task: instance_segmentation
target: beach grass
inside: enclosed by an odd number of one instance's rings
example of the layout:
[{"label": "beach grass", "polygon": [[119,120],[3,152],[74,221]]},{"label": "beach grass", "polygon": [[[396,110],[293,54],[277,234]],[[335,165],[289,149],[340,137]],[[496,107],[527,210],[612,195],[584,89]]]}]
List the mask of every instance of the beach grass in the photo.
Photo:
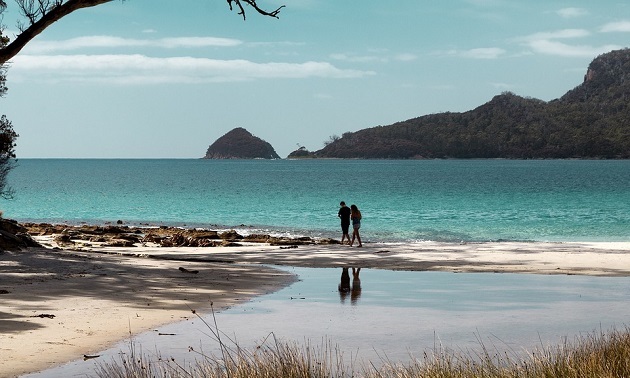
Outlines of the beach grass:
[{"label": "beach grass", "polygon": [[219,353],[209,355],[190,349],[199,356],[194,362],[185,364],[171,359],[149,357],[131,342],[129,353],[123,354],[116,360],[98,365],[97,378],[142,378],[157,377],[172,378],[195,377],[220,378],[261,378],[265,377],[312,378],[350,377],[379,378],[534,378],[630,377],[630,328],[596,332],[578,336],[572,341],[566,340],[559,345],[542,347],[521,354],[495,351],[485,347],[481,342],[478,351],[459,352],[438,347],[418,358],[410,356],[408,361],[396,362],[385,360],[358,364],[352,356],[344,361],[344,353],[326,339],[317,347],[308,342],[302,343],[279,341],[272,333],[259,345],[250,349],[240,348],[237,343],[218,330],[215,325],[206,324],[211,331],[210,337],[219,344]]},{"label": "beach grass", "polygon": [[434,352],[410,363],[385,365],[380,370],[366,373],[363,377],[438,378],[506,378],[510,377],[541,378],[625,377],[630,377],[630,332],[627,328],[622,331],[615,330],[579,336],[572,342],[566,341],[560,345],[541,348],[528,353],[526,357],[517,358],[507,353],[491,353],[482,345],[480,354],[460,354],[453,352]]}]

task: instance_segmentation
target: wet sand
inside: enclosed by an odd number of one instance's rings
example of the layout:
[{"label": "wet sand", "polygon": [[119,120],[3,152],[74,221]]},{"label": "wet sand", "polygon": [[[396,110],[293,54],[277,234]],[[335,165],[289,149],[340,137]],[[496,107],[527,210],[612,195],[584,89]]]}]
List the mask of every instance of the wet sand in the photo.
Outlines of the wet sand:
[{"label": "wet sand", "polygon": [[229,264],[183,262],[103,254],[68,252],[40,249],[30,249],[23,252],[3,252],[0,257],[0,333],[0,377],[11,377],[42,370],[96,353],[133,334],[153,329],[161,325],[195,317],[191,310],[208,311],[212,307],[217,310],[246,301],[255,296],[272,292],[295,281],[295,276],[267,267]]},{"label": "wet sand", "polygon": [[598,276],[630,276],[630,243],[508,243],[453,244],[437,243],[397,244],[364,244],[363,248],[334,245],[273,246],[262,244],[210,248],[137,246],[133,247],[82,246],[80,252],[35,248],[20,252],[4,252],[0,254],[0,353],[0,377],[11,377],[44,369],[96,353],[133,334],[152,329],[164,324],[194,317],[192,310],[203,312],[226,308],[293,283],[296,277],[268,266],[273,265],[312,267],[360,266],[370,268],[399,270],[549,274],[580,274]]}]

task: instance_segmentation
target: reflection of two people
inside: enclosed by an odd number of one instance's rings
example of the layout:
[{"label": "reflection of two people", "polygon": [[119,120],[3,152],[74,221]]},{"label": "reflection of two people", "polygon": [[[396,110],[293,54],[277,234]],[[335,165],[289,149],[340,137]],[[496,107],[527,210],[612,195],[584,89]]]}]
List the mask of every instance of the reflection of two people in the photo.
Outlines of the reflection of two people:
[{"label": "reflection of two people", "polygon": [[361,268],[352,268],[352,285],[350,279],[349,268],[342,268],[341,280],[338,288],[342,304],[347,298],[350,294],[351,302],[352,304],[356,304],[361,294],[361,283],[359,275]]}]

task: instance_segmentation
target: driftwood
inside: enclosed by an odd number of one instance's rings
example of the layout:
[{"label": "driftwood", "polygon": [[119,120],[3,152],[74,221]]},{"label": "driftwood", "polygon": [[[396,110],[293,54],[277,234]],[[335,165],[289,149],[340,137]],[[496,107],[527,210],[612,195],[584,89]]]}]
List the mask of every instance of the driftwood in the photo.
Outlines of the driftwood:
[{"label": "driftwood", "polygon": [[179,267],[179,270],[184,273],[197,274],[200,272],[197,270],[189,270],[185,268],[181,267]]}]

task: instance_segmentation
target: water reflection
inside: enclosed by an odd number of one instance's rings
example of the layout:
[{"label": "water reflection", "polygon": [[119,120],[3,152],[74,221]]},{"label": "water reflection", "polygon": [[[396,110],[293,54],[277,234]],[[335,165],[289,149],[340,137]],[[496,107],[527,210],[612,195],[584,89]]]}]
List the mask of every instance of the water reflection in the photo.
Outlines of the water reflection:
[{"label": "water reflection", "polygon": [[[314,342],[328,337],[344,353],[352,353],[352,359],[359,364],[363,361],[378,364],[384,357],[391,362],[409,361],[410,356],[420,356],[436,348],[477,351],[481,342],[496,353],[509,353],[514,357],[538,347],[550,345],[598,330],[607,331],[611,326],[622,330],[630,312],[630,277],[602,277],[514,274],[389,271],[373,269],[342,269],[340,280],[339,268],[281,268],[298,274],[301,280],[279,291],[217,313],[216,320],[218,327],[245,348],[258,345],[272,333],[280,340]],[[183,322],[162,326],[157,330],[136,336],[133,342],[156,359],[167,356],[178,361],[189,361],[197,358],[191,350],[203,350],[206,354],[221,353],[214,341],[203,336],[209,334],[205,323],[192,318]],[[129,349],[129,341],[125,341],[106,351],[99,352],[100,359],[85,361],[81,359],[64,366],[24,377],[35,378],[79,377],[94,376],[95,363],[108,361]],[[369,283],[361,289],[359,274]],[[213,315],[207,313],[207,323],[214,323]],[[337,288],[345,287],[345,294]]]},{"label": "water reflection", "polygon": [[342,270],[340,282],[338,288],[341,303],[344,304],[349,294],[350,296],[350,300],[352,305],[356,305],[361,295],[361,280],[359,276],[360,274],[361,268],[352,267],[352,285],[351,283],[349,271],[350,268],[346,267],[343,267]]}]

